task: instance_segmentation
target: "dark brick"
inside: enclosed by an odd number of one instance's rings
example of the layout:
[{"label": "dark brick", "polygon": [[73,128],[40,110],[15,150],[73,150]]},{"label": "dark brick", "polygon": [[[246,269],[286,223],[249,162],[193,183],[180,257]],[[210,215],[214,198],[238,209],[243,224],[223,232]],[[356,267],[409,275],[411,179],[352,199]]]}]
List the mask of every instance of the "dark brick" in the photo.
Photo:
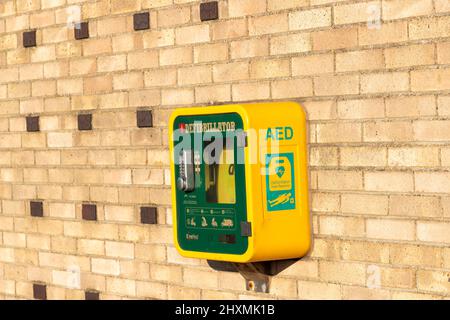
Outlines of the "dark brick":
[{"label": "dark brick", "polygon": [[79,114],[78,117],[78,129],[81,130],[92,130],[92,114]]},{"label": "dark brick", "polygon": [[139,128],[152,127],[153,125],[152,116],[152,112],[149,110],[138,110],[136,114],[137,114],[137,125]]},{"label": "dark brick", "polygon": [[43,300],[47,300],[46,285],[40,284],[33,284],[33,295],[34,299]]},{"label": "dark brick", "polygon": [[97,208],[95,204],[82,204],[82,219],[85,220],[92,221],[96,221],[97,219]]},{"label": "dark brick", "polygon": [[155,207],[142,207],[140,208],[141,222],[143,224],[157,224],[157,208]]},{"label": "dark brick", "polygon": [[133,18],[134,30],[136,31],[150,29],[150,17],[148,12],[144,12],[142,13],[138,13],[134,14]]},{"label": "dark brick", "polygon": [[89,38],[89,26],[88,22],[83,22],[75,24],[74,31],[74,35],[75,39],[80,40]]},{"label": "dark brick", "polygon": [[39,123],[39,116],[27,116],[26,119],[26,127],[28,132],[37,132],[40,130]]},{"label": "dark brick", "polygon": [[219,17],[218,2],[216,1],[210,1],[212,2],[201,3],[200,6],[200,17],[201,21],[217,20]]},{"label": "dark brick", "polygon": [[85,294],[85,300],[100,300],[99,296],[99,292],[95,291],[86,291]]},{"label": "dark brick", "polygon": [[23,46],[26,48],[31,47],[35,47],[36,45],[36,30],[31,30],[33,31],[27,31],[23,33]]},{"label": "dark brick", "polygon": [[40,201],[30,201],[30,215],[33,217],[43,217],[43,203]]}]

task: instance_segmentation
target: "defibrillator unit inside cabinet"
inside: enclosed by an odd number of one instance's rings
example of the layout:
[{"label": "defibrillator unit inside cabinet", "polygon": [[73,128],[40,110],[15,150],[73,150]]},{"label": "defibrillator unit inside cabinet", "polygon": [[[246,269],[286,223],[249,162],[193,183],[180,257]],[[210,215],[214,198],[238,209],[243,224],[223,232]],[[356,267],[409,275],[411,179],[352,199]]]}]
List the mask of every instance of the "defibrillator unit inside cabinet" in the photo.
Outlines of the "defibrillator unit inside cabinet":
[{"label": "defibrillator unit inside cabinet", "polygon": [[245,104],[191,108],[180,108],[173,112],[170,121],[170,141],[174,239],[175,245],[180,254],[186,257],[242,263],[299,258],[305,255],[310,247],[311,239],[308,191],[306,124],[305,113],[299,104],[292,102]]}]

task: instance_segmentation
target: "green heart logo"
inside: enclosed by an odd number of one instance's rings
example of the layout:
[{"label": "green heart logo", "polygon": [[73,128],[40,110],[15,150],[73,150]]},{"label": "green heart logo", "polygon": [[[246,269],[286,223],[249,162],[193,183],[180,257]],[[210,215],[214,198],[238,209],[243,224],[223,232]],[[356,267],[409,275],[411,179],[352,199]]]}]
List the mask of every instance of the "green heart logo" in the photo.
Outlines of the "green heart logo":
[{"label": "green heart logo", "polygon": [[279,167],[276,169],[276,173],[280,179],[284,174],[285,172],[285,168],[283,167]]}]

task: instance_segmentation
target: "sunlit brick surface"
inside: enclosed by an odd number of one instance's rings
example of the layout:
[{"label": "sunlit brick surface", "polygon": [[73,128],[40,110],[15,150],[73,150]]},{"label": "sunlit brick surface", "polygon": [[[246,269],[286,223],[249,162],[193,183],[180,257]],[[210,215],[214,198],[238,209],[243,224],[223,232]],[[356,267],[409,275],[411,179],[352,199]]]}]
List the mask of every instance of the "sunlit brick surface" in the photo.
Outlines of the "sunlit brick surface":
[{"label": "sunlit brick surface", "polygon": [[[199,0],[2,0],[0,8],[0,298],[28,298],[85,299],[87,293],[99,293],[100,299],[145,298],[168,299],[266,298],[327,299],[441,299],[450,297],[450,46],[450,3],[446,0],[218,0],[219,19],[201,22]],[[310,254],[273,278],[269,294],[248,293],[240,274],[213,271],[205,261],[181,258],[173,247],[167,122],[173,108],[210,104],[294,99],[306,107],[309,129],[310,180],[314,241]],[[149,12],[150,29],[135,31],[133,14]],[[156,207],[156,224],[141,224],[141,207]],[[73,23],[89,22],[89,38],[75,40]],[[151,110],[151,127],[138,128],[136,111]],[[92,130],[78,130],[78,114],[92,113]],[[96,221],[83,221],[82,204],[96,204]],[[23,47],[23,33],[36,29],[36,47]],[[26,116],[39,116],[39,132],[27,132]],[[42,202],[43,217],[30,215],[31,201]]]}]

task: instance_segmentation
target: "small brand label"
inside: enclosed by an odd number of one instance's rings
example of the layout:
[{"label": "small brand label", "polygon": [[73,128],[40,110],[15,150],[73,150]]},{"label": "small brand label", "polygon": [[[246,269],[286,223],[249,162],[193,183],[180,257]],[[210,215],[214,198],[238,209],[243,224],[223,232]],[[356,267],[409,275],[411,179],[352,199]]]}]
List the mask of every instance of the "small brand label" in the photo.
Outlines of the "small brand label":
[{"label": "small brand label", "polygon": [[295,197],[295,183],[294,160],[294,153],[284,153],[280,154],[266,154],[266,184],[267,206],[268,211],[273,211],[292,210],[296,208]]}]

